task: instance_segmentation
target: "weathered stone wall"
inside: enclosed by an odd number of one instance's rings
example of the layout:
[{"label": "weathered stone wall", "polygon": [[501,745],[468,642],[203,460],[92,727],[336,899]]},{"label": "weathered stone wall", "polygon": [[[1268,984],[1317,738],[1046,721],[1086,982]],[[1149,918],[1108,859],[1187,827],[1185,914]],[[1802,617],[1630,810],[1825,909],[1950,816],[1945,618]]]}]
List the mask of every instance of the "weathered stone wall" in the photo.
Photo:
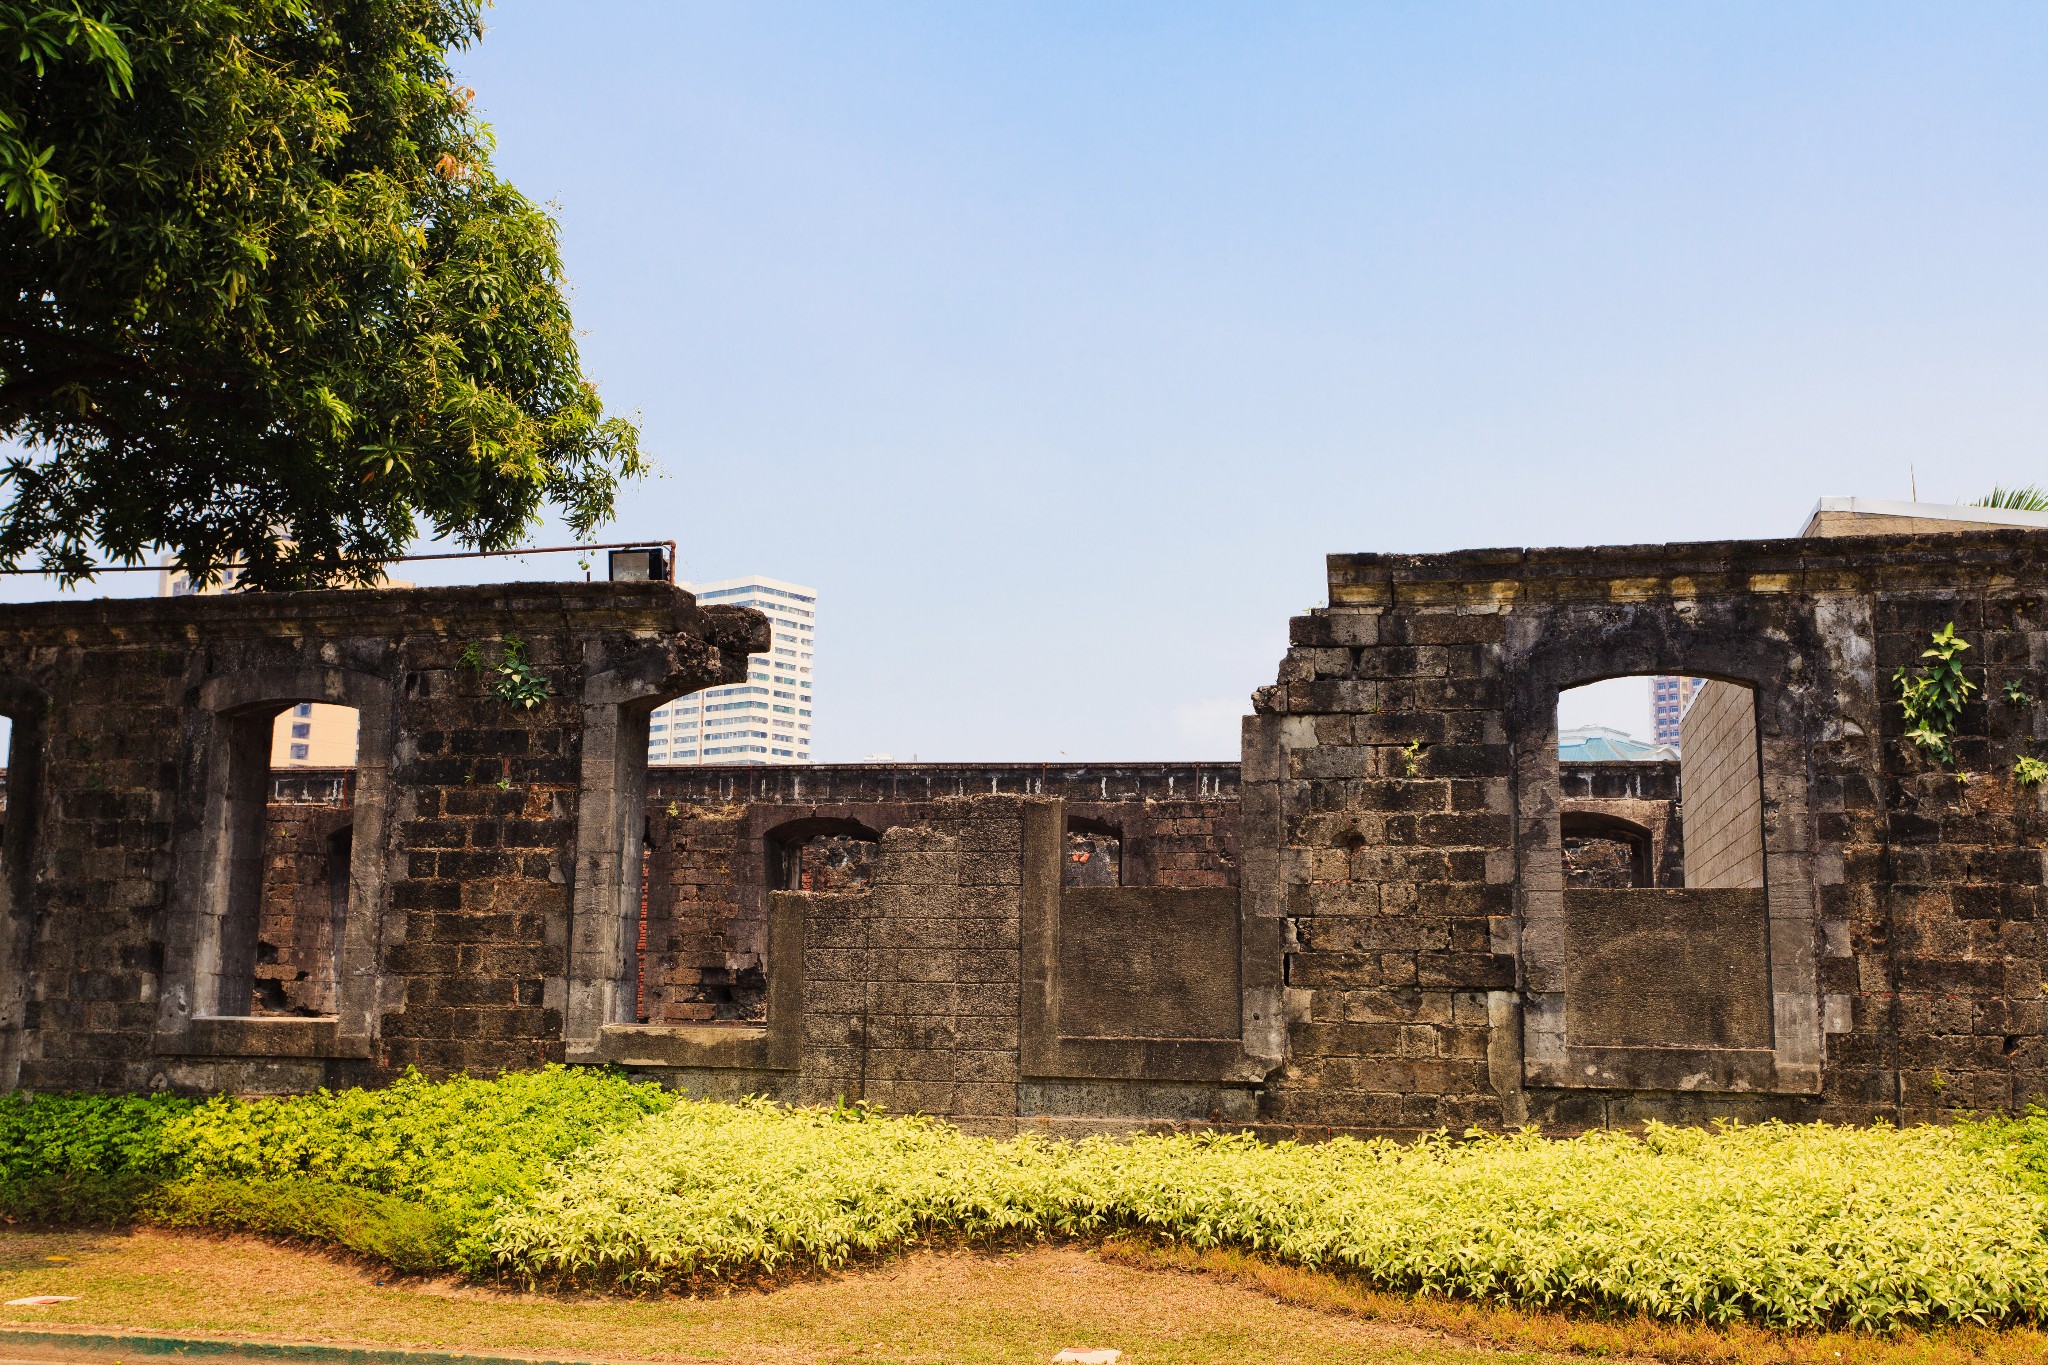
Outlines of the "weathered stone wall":
[{"label": "weathered stone wall", "polygon": [[352,771],[336,770],[317,773],[275,773],[266,812],[263,882],[251,1014],[318,1016],[333,1014],[339,1007],[338,953],[345,924],[352,855]]},{"label": "weathered stone wall", "polygon": [[682,767],[653,769],[647,797],[649,851],[648,944],[643,1019],[658,1023],[761,1019],[767,990],[764,960],[770,886],[769,846],[818,834],[849,833],[879,841],[890,829],[923,826],[941,801],[996,794],[1061,799],[1068,824],[1117,832],[1121,885],[1222,888],[1235,885],[1237,861],[1236,764],[1138,764],[852,765],[767,768]]},{"label": "weathered stone wall", "polygon": [[[2043,796],[2012,781],[2012,762],[2048,735],[2039,705],[1972,702],[1956,746],[1966,785],[1903,742],[1891,671],[1917,665],[1929,634],[1951,620],[1973,646],[1965,667],[1990,699],[2013,681],[2038,698],[2048,657],[2048,538],[2030,532],[1971,532],[1924,540],[1902,537],[1331,558],[1331,605],[1294,621],[1293,648],[1247,724],[1243,796],[1245,917],[1285,924],[1289,1056],[1263,1093],[1261,1116],[1276,1124],[1415,1128],[1538,1121],[1566,1126],[1719,1115],[1914,1119],[1964,1107],[2013,1108],[2048,1092],[2041,930]],[[1604,677],[1656,673],[1713,675],[1757,688],[1765,888],[1754,903],[1690,901],[1723,891],[1567,892],[1562,883],[1556,693]],[[1711,1027],[1657,1044],[1574,1027],[1574,1019],[1615,1019],[1586,993],[1588,952],[1614,963],[1659,964],[1666,999],[1710,1000],[1719,1012]],[[1682,925],[1705,946],[1681,981],[1664,966]],[[1600,911],[1584,896],[1648,896],[1629,910]],[[1717,993],[1712,969],[1743,983]]]},{"label": "weathered stone wall", "polygon": [[1568,885],[1666,887],[1684,885],[1684,843],[1679,806],[1679,764],[1672,762],[1611,762],[1560,764],[1560,813],[1563,858]]},{"label": "weathered stone wall", "polygon": [[1686,818],[1685,886],[1700,888],[1752,888],[1764,886],[1763,815],[1753,692],[1746,687],[1711,679],[1704,684],[1681,720],[1681,762]]},{"label": "weathered stone wall", "polygon": [[1067,887],[1060,871],[1069,814],[1061,800],[1036,795],[944,797],[909,805],[902,821],[883,821],[872,882],[864,891],[767,891],[762,953],[768,987],[758,1019],[719,1023],[611,1023],[583,1060],[608,1062],[707,1095],[765,1094],[806,1103],[856,1099],[950,1115],[975,1130],[1080,1132],[1160,1124],[1254,1119],[1256,1084],[1272,1064],[1247,1052],[1246,1002],[1274,989],[1271,973],[1247,955],[1231,887]]},{"label": "weathered stone wall", "polygon": [[[33,1086],[276,1090],[384,1079],[394,1071],[609,1062],[706,1093],[869,1099],[951,1113],[991,1131],[1231,1121],[1284,1133],[1753,1117],[1912,1120],[2048,1096],[2048,944],[2042,940],[2044,789],[2017,786],[2012,764],[2047,741],[2048,537],[2024,531],[1331,559],[1329,605],[1293,622],[1290,652],[1246,723],[1243,765],[953,765],[644,771],[646,711],[661,697],[740,675],[765,634],[752,614],[704,612],[666,585],[562,585],[0,608],[0,709],[16,723],[0,859],[0,1069]],[[1655,673],[1722,678],[1754,689],[1762,886],[1688,889],[1669,865],[1689,815],[1659,774],[1571,773],[1557,760],[1557,693],[1605,677]],[[364,717],[353,791],[282,800],[263,742],[276,709],[308,698],[356,708]],[[1905,741],[1891,675],[1953,621],[1976,693],[1954,743],[1959,776]],[[1597,816],[1664,840],[1648,886],[1567,887],[1563,841]],[[520,637],[551,694],[531,710],[508,706],[474,656]],[[1070,875],[1083,844],[1117,874]],[[833,865],[819,840],[872,850]]]},{"label": "weathered stone wall", "polygon": [[[600,817],[632,766],[634,719],[658,699],[740,676],[767,633],[756,613],[708,609],[666,584],[530,584],[505,587],[142,599],[0,607],[0,706],[15,726],[0,905],[0,1081],[41,1087],[289,1090],[378,1078],[406,1065],[487,1070],[561,1058],[577,1012],[616,987],[604,948],[625,922],[605,870],[619,861],[618,838]],[[361,714],[361,754],[348,811],[347,894],[334,905],[336,815],[313,802],[277,814],[268,759],[272,717],[305,700],[351,706]],[[493,694],[486,664],[515,636],[551,691],[537,706],[515,707]],[[266,881],[274,904],[299,902],[291,927],[262,911]]]},{"label": "weathered stone wall", "polygon": [[[1160,1085],[1132,1087],[1125,1076],[1075,1080],[1062,1072],[1101,1066],[1097,1039],[1190,1038],[1211,1051],[1238,1034],[1235,765],[888,765],[783,769],[654,769],[647,794],[644,916],[634,939],[639,970],[632,1021],[647,1030],[617,1034],[618,1060],[708,1093],[860,1098],[954,1114],[984,1126],[1048,1125],[1095,1124],[1252,1113],[1242,1085],[1226,1089],[1168,1063]],[[295,892],[308,830],[346,827],[350,774],[338,770],[277,775],[273,783],[265,912],[269,939],[292,942],[324,922],[324,901]],[[1021,800],[1032,803],[1042,836],[1032,852],[1037,904],[1071,903],[1044,978],[1077,981],[1042,1027],[1050,1038],[1073,1032],[1081,1062],[1046,1044],[1048,1080],[1019,1079],[1019,953],[1025,880]],[[785,1069],[762,1062],[770,1011],[770,931],[776,904],[805,927],[797,1063]],[[847,829],[872,837],[877,854],[861,877],[835,883],[812,852],[859,841]],[[803,847],[807,895],[773,889],[776,844],[825,831]],[[1070,876],[1076,838],[1092,847],[1115,844],[1119,877],[1106,883]],[[318,886],[319,868],[306,867],[304,885]]]}]

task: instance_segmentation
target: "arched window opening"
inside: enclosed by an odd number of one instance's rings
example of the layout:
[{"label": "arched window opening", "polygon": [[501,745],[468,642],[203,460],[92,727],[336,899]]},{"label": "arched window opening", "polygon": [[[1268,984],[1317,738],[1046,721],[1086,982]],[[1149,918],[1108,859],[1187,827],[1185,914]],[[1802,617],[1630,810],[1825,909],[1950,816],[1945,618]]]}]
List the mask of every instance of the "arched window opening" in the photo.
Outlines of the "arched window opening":
[{"label": "arched window opening", "polygon": [[273,725],[270,766],[275,769],[350,769],[356,766],[360,717],[355,708],[319,702],[296,702],[279,713]]},{"label": "arched window opening", "polygon": [[[5,756],[6,766],[0,773],[0,872],[12,878],[17,872],[25,873],[32,864],[27,847],[33,833],[34,809],[41,778],[43,721],[41,705],[24,688],[0,683],[0,702],[22,708],[18,717],[13,710],[0,712],[0,756]],[[12,886],[16,896],[26,893],[25,881]]]},{"label": "arched window opening", "polygon": [[869,890],[873,880],[877,843],[850,835],[821,835],[806,841],[799,853],[796,890],[822,892],[851,892]]},{"label": "arched window opening", "polygon": [[11,717],[0,715],[0,753],[7,756],[7,767],[0,775],[0,868],[4,868],[6,857],[6,842],[4,833],[11,793],[11,788],[19,768],[13,753],[13,745],[15,728]]},{"label": "arched window opening", "polygon": [[1614,817],[1567,811],[1560,816],[1566,887],[1617,889],[1655,886],[1652,864],[1652,841],[1649,829]]},{"label": "arched window opening", "polygon": [[649,909],[653,855],[652,829],[643,823],[638,879],[639,893],[634,955],[634,1022],[645,1024],[651,1021],[651,1006],[648,987],[650,962],[649,955],[650,922]]},{"label": "arched window opening", "polygon": [[1062,885],[1076,887],[1095,887],[1122,885],[1122,841],[1120,829],[1104,822],[1082,818],[1070,818],[1067,824],[1065,853],[1062,868]]}]

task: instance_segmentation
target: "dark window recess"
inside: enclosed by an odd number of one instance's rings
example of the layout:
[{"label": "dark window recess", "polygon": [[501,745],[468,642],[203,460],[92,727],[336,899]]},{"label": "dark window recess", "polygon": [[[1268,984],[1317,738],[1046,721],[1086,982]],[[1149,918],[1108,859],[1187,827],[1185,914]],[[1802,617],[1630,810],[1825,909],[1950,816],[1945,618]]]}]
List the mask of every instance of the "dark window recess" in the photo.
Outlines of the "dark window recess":
[{"label": "dark window recess", "polygon": [[836,819],[800,820],[769,833],[765,848],[769,888],[776,890],[836,893],[863,893],[872,887],[879,862],[880,834],[851,821]]},{"label": "dark window recess", "polygon": [[799,849],[796,890],[820,892],[854,892],[868,890],[872,885],[879,844],[873,841],[849,835],[829,834],[808,839]]},{"label": "dark window recess", "polygon": [[1062,885],[1084,887],[1118,886],[1122,884],[1122,843],[1120,831],[1106,825],[1088,821],[1069,821],[1062,871]]},{"label": "dark window recess", "polygon": [[1572,888],[1625,889],[1650,885],[1646,876],[1647,860],[1643,846],[1623,838],[1598,835],[1574,836],[1563,837],[1563,856],[1566,886]]}]

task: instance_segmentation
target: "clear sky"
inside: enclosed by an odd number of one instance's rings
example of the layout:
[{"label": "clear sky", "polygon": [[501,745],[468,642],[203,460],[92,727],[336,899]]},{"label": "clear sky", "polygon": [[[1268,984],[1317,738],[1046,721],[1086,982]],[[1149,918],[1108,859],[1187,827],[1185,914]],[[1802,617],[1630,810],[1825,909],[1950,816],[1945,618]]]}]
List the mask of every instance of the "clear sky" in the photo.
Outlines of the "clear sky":
[{"label": "clear sky", "polygon": [[767,573],[819,587],[817,753],[823,759],[1232,758],[1248,692],[1273,678],[1289,615],[1322,601],[1325,552],[1792,535],[1819,495],[1908,496],[1949,501],[2048,473],[2048,8],[2036,5],[813,4],[507,0],[459,67],[499,135],[498,166],[531,195],[558,202],[587,365],[614,407],[639,413],[665,475],[628,495],[619,534],[679,539],[685,578]]}]

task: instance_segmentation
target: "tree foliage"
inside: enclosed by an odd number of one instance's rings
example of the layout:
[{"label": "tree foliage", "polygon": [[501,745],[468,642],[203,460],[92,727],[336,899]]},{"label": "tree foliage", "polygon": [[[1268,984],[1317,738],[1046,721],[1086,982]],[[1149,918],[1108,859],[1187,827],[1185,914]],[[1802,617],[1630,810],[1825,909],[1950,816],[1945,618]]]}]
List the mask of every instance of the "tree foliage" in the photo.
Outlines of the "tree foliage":
[{"label": "tree foliage", "polygon": [[18,443],[1,470],[0,565],[43,562],[68,581],[82,575],[96,548],[129,563],[162,546],[200,583],[237,561],[250,588],[368,580],[421,529],[481,549],[507,548],[550,506],[580,535],[612,515],[618,481],[643,469],[634,426],[607,416],[578,362],[553,219],[491,170],[491,140],[446,59],[481,34],[479,0],[0,0],[0,435]]},{"label": "tree foliage", "polygon": [[2001,486],[1995,486],[1991,493],[1977,499],[1973,505],[1981,507],[2031,511],[2048,511],[2048,491],[2034,485],[2015,486],[2009,489]]}]

